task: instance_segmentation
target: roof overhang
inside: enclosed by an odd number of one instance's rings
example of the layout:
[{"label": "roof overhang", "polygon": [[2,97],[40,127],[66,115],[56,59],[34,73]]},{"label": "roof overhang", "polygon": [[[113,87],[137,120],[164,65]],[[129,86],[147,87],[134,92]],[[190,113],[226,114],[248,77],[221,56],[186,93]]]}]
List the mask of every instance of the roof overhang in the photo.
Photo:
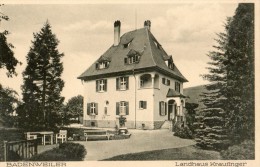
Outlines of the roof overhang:
[{"label": "roof overhang", "polygon": [[168,92],[166,96],[167,98],[174,97],[178,97],[185,98],[186,96],[170,88],[169,88]]},{"label": "roof overhang", "polygon": [[128,75],[135,74],[139,73],[148,72],[156,71],[161,73],[172,78],[174,78],[182,82],[188,82],[187,78],[181,77],[175,74],[161,68],[157,66],[151,66],[153,67],[148,67],[135,69],[122,71],[113,72],[100,74],[96,75],[84,76],[80,75],[82,76],[77,77],[77,79],[80,79],[85,81],[97,79],[103,78],[112,77],[123,75]]}]

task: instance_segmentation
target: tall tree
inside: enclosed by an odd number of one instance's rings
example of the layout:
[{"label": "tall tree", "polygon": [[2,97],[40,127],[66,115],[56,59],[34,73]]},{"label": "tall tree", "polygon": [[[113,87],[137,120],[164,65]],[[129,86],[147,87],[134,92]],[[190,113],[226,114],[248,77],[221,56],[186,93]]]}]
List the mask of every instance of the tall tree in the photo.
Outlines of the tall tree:
[{"label": "tall tree", "polygon": [[[204,86],[206,87],[206,91],[202,93],[201,97],[201,101],[204,103],[205,107],[196,117],[197,122],[194,125],[196,129],[196,136],[195,140],[197,141],[197,145],[205,148],[218,149],[223,149],[227,147],[229,143],[228,137],[227,135],[227,131],[225,127],[225,119],[226,113],[224,108],[227,100],[226,97],[227,72],[226,65],[223,63],[228,59],[225,53],[227,45],[227,41],[228,37],[227,33],[217,33],[218,39],[216,39],[217,45],[213,46],[214,51],[209,52],[208,56],[212,61],[208,63],[209,65],[208,69],[210,73],[202,76],[211,82],[211,84]],[[228,18],[225,27],[226,32],[228,31],[230,22],[230,18]]]},{"label": "tall tree", "polygon": [[[16,71],[15,73],[15,68],[19,62],[21,64],[14,56],[14,52],[11,50],[15,47],[12,44],[7,42],[7,35],[10,33],[6,30],[2,31],[4,32],[0,32],[0,69],[2,68],[6,68],[8,72],[7,71],[7,76],[10,77],[12,77],[13,74],[17,75]],[[1,11],[0,14],[0,25],[3,19],[3,21],[8,21],[9,19],[9,17],[3,13]],[[2,6],[0,3],[0,7]]]},{"label": "tall tree", "polygon": [[209,92],[202,95],[202,100],[206,108],[202,111],[200,116],[197,116],[198,120],[197,125],[197,139],[198,145],[205,147],[222,148],[228,145],[228,140],[234,143],[238,143],[246,139],[254,139],[254,74],[254,4],[239,4],[234,16],[228,19],[225,29],[225,33],[220,33],[218,36],[218,46],[213,46],[218,50],[216,51],[210,52],[209,56],[213,62],[208,63],[213,66],[209,67],[209,74],[203,76],[212,83],[206,87]]},{"label": "tall tree", "polygon": [[229,36],[228,41],[228,46],[226,52],[228,58],[225,64],[228,64],[227,69],[228,73],[227,74],[228,81],[227,82],[227,92],[228,103],[227,107],[228,115],[227,126],[229,130],[229,134],[233,141],[242,141],[246,139],[254,138],[255,126],[254,114],[255,110],[254,105],[255,104],[254,95],[255,68],[254,61],[254,4],[246,3],[248,4],[239,4],[231,23],[230,22],[230,27],[228,32]]},{"label": "tall tree", "polygon": [[23,97],[24,105],[21,110],[21,117],[28,122],[30,122],[29,127],[41,127],[43,124],[45,128],[53,127],[58,123],[51,118],[57,118],[59,109],[65,99],[60,94],[64,86],[64,81],[60,78],[63,71],[63,65],[60,59],[65,55],[59,52],[57,48],[59,42],[54,33],[52,33],[50,24],[47,21],[39,33],[34,33],[34,41],[32,41],[32,46],[29,51],[27,55],[27,61],[28,65],[23,73],[24,83],[22,87],[23,93]]}]

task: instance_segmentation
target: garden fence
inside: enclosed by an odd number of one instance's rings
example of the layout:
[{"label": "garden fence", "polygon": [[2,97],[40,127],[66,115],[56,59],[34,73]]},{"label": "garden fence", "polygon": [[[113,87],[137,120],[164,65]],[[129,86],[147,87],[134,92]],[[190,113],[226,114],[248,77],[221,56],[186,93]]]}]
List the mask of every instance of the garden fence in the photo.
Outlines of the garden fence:
[{"label": "garden fence", "polygon": [[37,139],[33,140],[29,140],[15,141],[9,141],[11,142],[4,141],[4,161],[16,161],[28,159],[37,154],[38,152],[37,148],[38,146]]}]

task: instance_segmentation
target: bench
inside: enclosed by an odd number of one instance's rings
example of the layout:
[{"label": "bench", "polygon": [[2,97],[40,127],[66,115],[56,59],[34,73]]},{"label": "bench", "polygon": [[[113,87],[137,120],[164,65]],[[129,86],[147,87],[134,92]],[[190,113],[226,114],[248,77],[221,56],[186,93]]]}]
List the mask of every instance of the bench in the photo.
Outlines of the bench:
[{"label": "bench", "polygon": [[99,139],[104,137],[108,139],[107,140],[111,139],[109,138],[115,135],[111,134],[106,130],[84,130],[84,135],[86,139],[86,141],[90,138],[95,139]]}]

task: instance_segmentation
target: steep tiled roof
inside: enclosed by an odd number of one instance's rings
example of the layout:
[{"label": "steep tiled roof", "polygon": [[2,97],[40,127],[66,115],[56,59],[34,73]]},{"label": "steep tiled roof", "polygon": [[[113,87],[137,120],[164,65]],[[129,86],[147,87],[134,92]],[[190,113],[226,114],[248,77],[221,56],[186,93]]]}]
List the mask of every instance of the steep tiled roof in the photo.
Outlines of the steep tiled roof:
[{"label": "steep tiled roof", "polygon": [[[115,74],[122,73],[133,72],[133,71],[137,72],[141,70],[144,71],[151,70],[155,70],[165,74],[170,77],[175,78],[183,82],[187,82],[187,79],[183,76],[175,65],[173,70],[168,68],[165,63],[165,59],[169,59],[171,56],[167,55],[167,54],[163,49],[159,43],[154,37],[150,31],[146,28],[142,28],[137,30],[131,31],[121,36],[119,45],[115,46],[112,45],[104,54],[83,73],[77,78],[87,80],[98,78]],[[123,59],[133,52],[139,53],[140,57],[139,63],[133,64],[125,64]],[[109,67],[104,69],[96,69],[96,63],[101,59],[110,61]],[[130,46],[126,47],[123,46],[128,44]]]}]

